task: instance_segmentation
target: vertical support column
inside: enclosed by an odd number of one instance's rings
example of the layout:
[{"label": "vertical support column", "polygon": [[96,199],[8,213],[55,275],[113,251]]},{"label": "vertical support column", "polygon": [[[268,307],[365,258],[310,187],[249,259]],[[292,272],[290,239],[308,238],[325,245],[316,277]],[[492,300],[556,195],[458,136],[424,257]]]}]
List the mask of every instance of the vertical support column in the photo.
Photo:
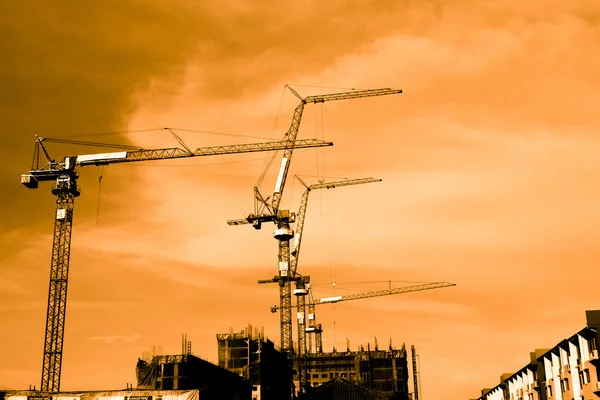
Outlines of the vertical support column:
[{"label": "vertical support column", "polygon": [[310,331],[310,335],[307,335],[307,353],[312,355],[313,351],[313,337],[315,326],[315,311],[313,302],[309,297],[308,316],[308,327],[312,329],[308,330]]},{"label": "vertical support column", "polygon": [[79,195],[76,186],[76,182],[74,176],[61,176],[57,181],[57,186],[51,191],[57,196],[50,275],[44,347],[44,352],[40,390],[44,393],[58,392],[60,388],[63,343],[66,312],[69,263],[74,205],[74,198]]},{"label": "vertical support column", "polygon": [[281,342],[280,344],[282,353],[284,353],[289,357],[292,353],[292,327],[291,304],[291,285],[288,278],[289,256],[289,242],[285,241],[279,241],[279,271],[280,305],[280,329],[281,327],[280,338]]},{"label": "vertical support column", "polygon": [[411,344],[412,363],[413,377],[414,389],[414,393],[413,400],[418,400],[419,398],[418,381],[418,375],[417,364],[415,346]]},{"label": "vertical support column", "polygon": [[315,336],[316,352],[320,354],[324,353],[323,352],[322,339],[322,334],[321,336],[322,330],[322,325],[320,324],[316,324]]},{"label": "vertical support column", "polygon": [[290,370],[289,378],[290,392],[290,398],[294,399],[293,377],[291,372],[292,368],[293,347],[292,340],[292,325],[291,302],[291,286],[289,277],[290,255],[290,247],[289,242],[293,235],[293,230],[290,229],[290,224],[287,212],[278,211],[283,217],[277,219],[277,228],[274,235],[279,242],[278,260],[279,264],[279,281],[280,303],[280,345],[281,351],[287,358]]},{"label": "vertical support column", "polygon": [[296,276],[296,287],[294,294],[296,297],[297,308],[298,340],[298,352],[297,356],[300,391],[301,394],[304,393],[308,384],[307,380],[306,361],[306,324],[305,320],[306,312],[306,302],[305,300],[308,293],[305,287],[305,281],[309,279],[309,277],[300,277]]}]

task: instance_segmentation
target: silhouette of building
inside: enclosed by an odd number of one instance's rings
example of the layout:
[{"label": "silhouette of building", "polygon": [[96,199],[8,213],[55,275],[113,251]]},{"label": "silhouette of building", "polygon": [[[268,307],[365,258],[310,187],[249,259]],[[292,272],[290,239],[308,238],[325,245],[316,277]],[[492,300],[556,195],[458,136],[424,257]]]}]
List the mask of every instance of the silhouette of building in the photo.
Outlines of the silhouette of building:
[{"label": "silhouette of building", "polygon": [[137,389],[164,390],[187,390],[194,389],[198,390],[202,399],[223,399],[250,398],[251,386],[249,381],[236,374],[221,368],[207,361],[190,354],[183,354],[179,355],[165,355],[155,356],[150,360],[139,359],[136,367]]},{"label": "silhouette of building", "polygon": [[357,385],[343,378],[339,377],[328,381],[317,387],[302,397],[302,400],[339,400],[343,399],[360,400],[387,400],[388,398],[374,391]]},{"label": "silhouette of building", "polygon": [[217,334],[218,350],[218,366],[241,376],[250,381],[252,386],[252,400],[258,400],[285,399],[290,397],[292,369],[286,357],[280,353],[273,342],[265,338],[264,331],[253,330],[251,325],[240,332],[234,332],[232,327],[227,334]]},{"label": "silhouette of building", "polygon": [[600,398],[600,362],[598,356],[600,324],[600,310],[587,310],[586,315],[586,326],[570,337],[561,341],[550,349],[538,349],[530,353],[530,362],[515,373],[501,375],[499,384],[491,388],[482,389],[481,396],[476,400],[578,400]]}]

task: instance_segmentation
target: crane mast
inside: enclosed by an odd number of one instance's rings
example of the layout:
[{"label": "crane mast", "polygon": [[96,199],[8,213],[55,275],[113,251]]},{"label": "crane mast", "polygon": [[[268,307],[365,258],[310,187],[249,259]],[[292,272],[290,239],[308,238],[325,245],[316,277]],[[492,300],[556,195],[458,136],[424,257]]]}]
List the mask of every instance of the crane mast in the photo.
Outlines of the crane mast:
[{"label": "crane mast", "polygon": [[[320,323],[316,323],[315,303],[311,287],[309,283],[307,286],[308,292],[308,326],[305,331],[308,333],[314,333],[315,353],[323,353],[322,340],[322,326]],[[307,351],[309,354],[313,352],[312,349],[312,340],[310,337],[307,341]]]},{"label": "crane mast", "polygon": [[411,345],[412,364],[413,376],[414,392],[413,399],[411,400],[419,400],[418,380],[417,357],[414,345]]},{"label": "crane mast", "polygon": [[[60,391],[60,382],[66,313],[68,278],[74,206],[74,199],[81,194],[77,183],[78,175],[75,168],[90,165],[106,165],[116,163],[171,159],[189,157],[283,150],[293,147],[303,148],[329,146],[333,143],[315,139],[299,141],[279,141],[222,146],[202,147],[192,151],[180,141],[184,148],[143,149],[129,146],[36,137],[33,166],[28,173],[21,175],[21,182],[26,188],[35,189],[42,181],[56,181],[52,191],[56,198],[56,205],[46,323],[41,384],[40,389],[42,393],[54,393]],[[105,147],[118,147],[127,151],[66,157],[60,162],[56,162],[48,153],[43,142],[53,142],[89,145]],[[46,164],[40,163],[43,153]]]},{"label": "crane mast", "polygon": [[53,238],[49,288],[48,297],[42,375],[40,388],[43,392],[58,391],[60,386],[60,376],[62,361],[63,335],[64,331],[67,295],[67,289],[74,204],[75,197],[79,196],[79,191],[75,185],[73,177],[68,174],[58,178],[56,187],[51,191],[56,197],[56,207]]},{"label": "crane mast", "polygon": [[[270,201],[261,194],[257,187],[254,188],[255,211],[246,218],[228,221],[229,225],[252,224],[255,229],[260,229],[263,222],[273,221],[276,226],[274,236],[278,243],[278,277],[280,301],[280,308],[285,311],[280,313],[280,349],[290,359],[293,351],[292,338],[291,289],[289,269],[290,265],[290,248],[289,241],[295,235],[289,224],[294,223],[295,215],[287,210],[280,210],[279,208],[287,177],[294,148],[289,148],[284,151],[274,191]],[[388,95],[402,93],[402,90],[385,88],[379,89],[358,90],[349,92],[310,96],[303,98],[294,90],[288,86],[288,89],[301,100],[294,112],[290,127],[283,137],[289,140],[296,140],[305,105],[311,103],[322,103],[329,101],[341,100]]]},{"label": "crane mast", "polygon": [[295,281],[296,287],[293,293],[296,297],[297,317],[297,330],[299,374],[299,380],[301,393],[307,386],[307,372],[305,364],[305,358],[307,350],[306,345],[306,301],[305,297],[308,293],[307,287],[310,283],[310,277],[297,274],[297,269],[308,201],[310,192],[314,190],[327,189],[333,189],[337,187],[349,186],[369,183],[380,182],[382,179],[368,178],[356,179],[331,182],[322,182],[308,186],[298,177],[296,177],[306,189],[302,196],[300,206],[297,215],[297,231],[295,237],[294,247],[290,264],[290,279]]}]

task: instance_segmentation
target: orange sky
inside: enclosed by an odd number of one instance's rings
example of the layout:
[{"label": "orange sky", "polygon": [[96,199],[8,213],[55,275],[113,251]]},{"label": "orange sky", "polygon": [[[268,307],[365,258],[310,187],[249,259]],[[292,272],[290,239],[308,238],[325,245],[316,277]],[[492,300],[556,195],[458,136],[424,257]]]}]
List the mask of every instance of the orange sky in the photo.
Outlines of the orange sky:
[{"label": "orange sky", "polygon": [[[246,135],[242,137],[178,132],[190,147],[257,141],[256,137],[279,139],[288,127],[297,100],[283,85],[290,84],[303,96],[332,92],[325,88],[401,88],[404,94],[307,106],[298,138],[319,137],[335,142],[331,148],[295,152],[282,206],[297,210],[303,187],[292,179],[297,173],[309,184],[322,179],[378,177],[381,183],[311,193],[299,270],[317,283],[372,290],[382,286],[349,284],[367,281],[451,281],[457,287],[323,306],[316,313],[324,328],[325,350],[369,343],[415,344],[421,360],[423,397],[459,400],[477,396],[481,388],[497,385],[500,373],[521,369],[533,348],[550,347],[585,324],[584,309],[598,309],[596,268],[600,259],[600,213],[594,201],[600,194],[596,105],[600,102],[599,7],[594,1],[498,2],[488,1],[364,2],[287,2],[276,7],[242,2],[114,0],[85,8],[78,3],[48,7],[33,0],[0,4],[0,83],[2,218],[0,234],[0,385],[16,389],[40,383],[54,200],[48,184],[32,191],[20,186],[18,177],[30,167],[34,134],[159,147],[178,144],[164,131],[101,136],[93,133],[168,127]],[[179,352],[181,333],[193,341],[193,353],[214,362],[217,356],[215,334],[253,324],[279,343],[278,316],[268,310],[278,299],[277,287],[257,285],[256,281],[274,275],[278,250],[269,224],[258,232],[248,226],[230,227],[225,221],[251,212],[253,186],[265,166],[266,152],[245,155],[83,168],[75,218],[61,389],[118,389],[133,381],[136,359],[152,345],[162,345],[167,353]],[[53,146],[55,157],[94,152],[93,148]],[[266,194],[274,189],[279,154],[261,189]],[[313,288],[317,298],[334,294],[328,285]],[[103,176],[96,224],[99,173]]]}]

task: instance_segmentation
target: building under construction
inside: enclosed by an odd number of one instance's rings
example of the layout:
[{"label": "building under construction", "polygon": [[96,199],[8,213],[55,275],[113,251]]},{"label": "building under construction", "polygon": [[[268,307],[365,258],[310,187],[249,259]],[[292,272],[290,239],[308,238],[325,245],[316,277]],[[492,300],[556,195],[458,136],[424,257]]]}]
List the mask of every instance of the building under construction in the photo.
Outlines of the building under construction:
[{"label": "building under construction", "polygon": [[[307,377],[308,383],[307,394],[310,390],[338,377],[364,388],[372,390],[390,399],[408,399],[408,382],[409,378],[407,360],[407,354],[404,343],[400,349],[393,349],[391,342],[389,348],[382,350],[376,344],[373,350],[368,344],[366,349],[362,346],[356,351],[351,351],[348,345],[345,352],[333,351],[328,353],[322,352],[312,353],[307,355],[304,362],[307,369]],[[301,366],[301,362],[297,361],[295,370],[298,371]]]},{"label": "building under construction", "polygon": [[248,380],[231,371],[224,369],[191,354],[191,344],[185,334],[182,339],[182,353],[177,355],[154,355],[145,359],[139,359],[136,366],[137,389],[148,390],[189,390],[194,389],[198,391],[201,399],[217,399],[221,400],[238,399],[250,399],[252,388]]},{"label": "building under construction", "polygon": [[218,366],[245,378],[252,384],[252,400],[264,400],[288,398],[292,390],[290,378],[292,374],[291,366],[286,357],[279,351],[271,340],[265,338],[263,329],[254,331],[250,325],[240,332],[233,332],[233,328],[230,328],[229,333],[217,334],[218,350]]},{"label": "building under construction", "polygon": [[[362,346],[356,351],[347,350],[343,352],[334,351],[329,353],[323,352],[308,354],[302,363],[296,358],[293,364],[294,386],[299,389],[298,372],[304,364],[309,382],[306,393],[327,382],[339,378],[363,388],[369,389],[389,399],[408,399],[408,376],[407,354],[404,343],[400,349],[393,349],[391,343],[388,349],[380,350],[376,344],[373,350],[368,344],[366,349]],[[265,338],[263,332],[250,326],[238,333],[233,333],[233,328],[226,334],[218,334],[218,366],[249,379],[253,387],[253,399],[284,398],[290,394],[289,378],[292,374],[288,362],[271,341]],[[273,397],[276,392],[278,396]]]}]

